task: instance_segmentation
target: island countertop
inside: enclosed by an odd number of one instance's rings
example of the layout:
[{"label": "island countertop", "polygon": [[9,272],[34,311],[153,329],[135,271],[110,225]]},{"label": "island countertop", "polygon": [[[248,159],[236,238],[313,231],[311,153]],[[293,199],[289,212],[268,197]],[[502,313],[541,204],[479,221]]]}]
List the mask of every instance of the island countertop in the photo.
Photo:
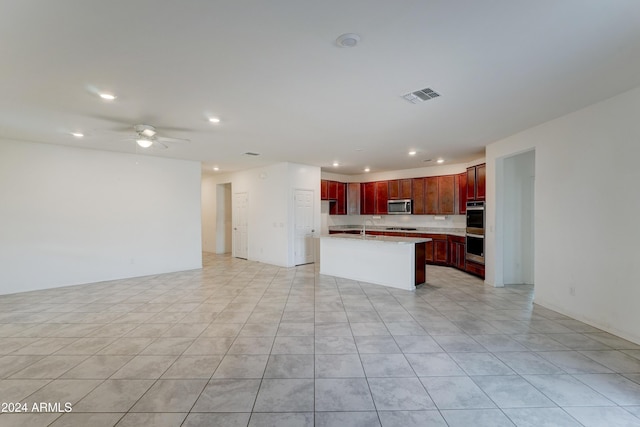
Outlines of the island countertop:
[{"label": "island countertop", "polygon": [[[465,228],[432,227],[391,226],[383,226],[377,225],[375,226],[367,226],[365,231],[394,233],[403,234],[407,236],[414,234],[441,234],[465,237]],[[345,232],[362,231],[362,225],[334,225],[328,227],[329,231],[334,233]]]},{"label": "island countertop", "polygon": [[418,237],[380,236],[363,236],[351,234],[333,234],[320,237],[320,274],[322,274],[407,290],[414,290],[416,285],[424,283],[426,278],[425,259],[426,245],[432,238]]},{"label": "island countertop", "polygon": [[322,238],[339,239],[345,239],[362,241],[383,243],[400,244],[413,244],[432,241],[432,238],[391,236],[373,235],[364,235],[366,236],[342,233],[340,234],[323,235]]}]

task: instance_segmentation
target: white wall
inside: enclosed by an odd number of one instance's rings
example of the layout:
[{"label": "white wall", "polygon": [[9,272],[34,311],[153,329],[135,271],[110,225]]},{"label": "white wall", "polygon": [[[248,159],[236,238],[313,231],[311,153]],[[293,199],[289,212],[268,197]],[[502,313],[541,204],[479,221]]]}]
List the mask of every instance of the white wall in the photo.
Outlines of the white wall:
[{"label": "white wall", "polygon": [[201,268],[200,188],[200,164],[195,162],[26,142],[0,141],[0,294],[192,269]]},{"label": "white wall", "polygon": [[215,253],[217,252],[216,243],[216,213],[217,205],[216,182],[212,179],[205,179],[204,176],[201,180],[201,212],[202,222],[201,226],[202,230],[202,234],[201,238],[203,251]]},{"label": "white wall", "polygon": [[[321,226],[320,209],[320,167],[289,163],[279,163],[273,165],[222,175],[203,175],[203,188],[212,188],[214,192],[216,184],[230,182],[232,193],[248,193],[248,259],[280,266],[290,267],[294,265],[294,189],[307,189],[314,190],[318,202],[314,209],[317,213],[314,217],[315,229],[318,235]],[[217,211],[214,195],[210,208],[215,215],[203,219],[203,227],[212,230],[206,238],[216,240],[215,228]]]},{"label": "white wall", "polygon": [[220,254],[232,252],[232,191],[230,183],[216,184],[216,204],[217,202],[216,217],[216,253]]},{"label": "white wall", "polygon": [[[637,165],[640,154],[640,87],[487,146],[487,214],[489,229],[486,252],[487,259],[486,282],[499,284],[503,258],[500,222],[496,220],[496,161],[500,158],[535,148],[535,286],[537,303],[640,343],[640,287],[637,282],[640,275],[639,250],[640,232],[637,218],[640,211],[640,199],[637,195],[640,172]],[[570,288],[575,288],[575,295],[570,294]]]},{"label": "white wall", "polygon": [[533,268],[534,246],[533,234],[534,230],[533,216],[534,202],[534,191],[533,183],[535,171],[535,151],[529,151],[504,159],[502,164],[504,169],[503,176],[503,246],[504,250],[503,265],[503,276],[504,284],[533,284],[534,272]]}]

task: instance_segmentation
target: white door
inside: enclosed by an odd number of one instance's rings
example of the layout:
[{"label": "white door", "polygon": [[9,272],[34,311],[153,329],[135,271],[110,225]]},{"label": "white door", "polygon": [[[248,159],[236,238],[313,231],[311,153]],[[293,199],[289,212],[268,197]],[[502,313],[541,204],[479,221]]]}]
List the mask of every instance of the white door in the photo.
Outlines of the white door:
[{"label": "white door", "polygon": [[233,245],[232,252],[234,257],[247,259],[248,255],[248,220],[247,216],[248,206],[248,200],[247,193],[235,193],[233,197],[233,216],[232,220],[233,224]]},{"label": "white door", "polygon": [[295,230],[294,253],[294,260],[296,265],[306,264],[314,262],[314,241],[313,237],[314,229],[314,190],[295,190],[294,200],[295,210]]}]

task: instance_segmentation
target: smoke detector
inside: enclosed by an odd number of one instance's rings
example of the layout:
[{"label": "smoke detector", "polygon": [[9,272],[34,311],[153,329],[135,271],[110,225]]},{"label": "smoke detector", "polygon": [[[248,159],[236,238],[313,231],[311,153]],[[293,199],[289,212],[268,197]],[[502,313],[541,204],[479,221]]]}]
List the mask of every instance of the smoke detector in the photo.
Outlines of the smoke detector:
[{"label": "smoke detector", "polygon": [[358,44],[360,40],[360,36],[356,34],[352,33],[347,33],[340,36],[336,39],[336,42],[337,46],[346,48],[350,48],[354,47]]},{"label": "smoke detector", "polygon": [[441,95],[430,88],[426,88],[421,90],[416,91],[403,95],[404,99],[415,104],[429,100],[440,96]]}]

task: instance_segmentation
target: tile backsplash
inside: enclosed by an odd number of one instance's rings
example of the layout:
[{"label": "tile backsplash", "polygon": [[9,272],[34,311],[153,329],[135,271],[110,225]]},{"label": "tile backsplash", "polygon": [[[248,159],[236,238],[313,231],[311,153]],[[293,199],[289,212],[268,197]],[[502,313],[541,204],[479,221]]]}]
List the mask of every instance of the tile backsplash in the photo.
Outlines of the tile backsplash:
[{"label": "tile backsplash", "polygon": [[[377,226],[387,227],[391,226],[414,227],[443,228],[466,228],[466,222],[465,215],[448,215],[444,216],[440,215],[436,216],[432,215],[382,215],[378,216],[368,215],[329,215],[329,202],[323,201],[321,205],[321,217],[322,233],[328,233],[328,227],[332,226],[351,225],[362,225],[365,220],[367,220],[367,224],[371,226],[371,221]],[[443,217],[445,219],[434,219]],[[381,219],[372,219],[375,217]]]}]

